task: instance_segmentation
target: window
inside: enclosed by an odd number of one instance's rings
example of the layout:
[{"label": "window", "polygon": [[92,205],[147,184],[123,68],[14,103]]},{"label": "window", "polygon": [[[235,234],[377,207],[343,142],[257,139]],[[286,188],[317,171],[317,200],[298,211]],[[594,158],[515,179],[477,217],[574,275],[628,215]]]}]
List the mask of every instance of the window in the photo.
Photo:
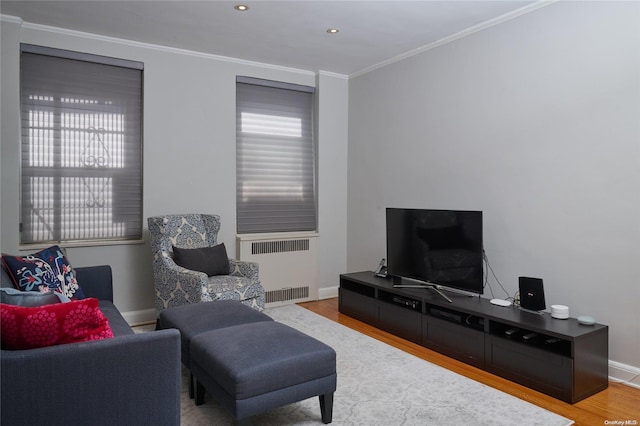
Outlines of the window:
[{"label": "window", "polygon": [[133,240],[142,239],[142,63],[23,44],[21,48],[21,119],[22,123],[21,162],[21,244],[29,244],[59,242]]},{"label": "window", "polygon": [[269,232],[307,231],[316,229],[315,165],[313,135],[313,88],[246,77],[237,77],[237,201],[237,225],[239,234]]}]

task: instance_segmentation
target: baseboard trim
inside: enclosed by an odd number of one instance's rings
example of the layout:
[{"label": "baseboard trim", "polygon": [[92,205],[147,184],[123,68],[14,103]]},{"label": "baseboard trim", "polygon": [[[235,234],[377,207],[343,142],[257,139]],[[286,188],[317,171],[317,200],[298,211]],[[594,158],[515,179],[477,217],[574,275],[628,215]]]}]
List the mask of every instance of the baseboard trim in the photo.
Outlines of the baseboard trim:
[{"label": "baseboard trim", "polygon": [[636,388],[640,389],[640,368],[610,360],[608,364],[609,368],[609,380],[614,382],[624,384]]},{"label": "baseboard trim", "polygon": [[319,300],[327,299],[332,298],[338,297],[339,293],[338,291],[339,287],[340,286],[336,286],[332,287],[325,287],[319,288],[318,294]]},{"label": "baseboard trim", "polygon": [[155,309],[147,309],[143,310],[139,310],[135,311],[123,312],[122,315],[127,322],[131,326],[137,326],[152,323],[156,321],[156,313]]}]

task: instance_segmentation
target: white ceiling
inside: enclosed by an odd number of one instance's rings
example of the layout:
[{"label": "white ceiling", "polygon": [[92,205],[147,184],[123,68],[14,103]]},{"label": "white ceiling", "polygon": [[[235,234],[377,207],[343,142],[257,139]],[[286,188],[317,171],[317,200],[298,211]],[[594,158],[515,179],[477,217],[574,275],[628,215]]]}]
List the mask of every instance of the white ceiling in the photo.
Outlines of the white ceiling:
[{"label": "white ceiling", "polygon": [[[347,75],[357,74],[466,31],[527,10],[536,1],[520,0],[423,1],[314,1],[310,0],[284,1],[251,0],[217,1],[9,1],[1,0],[0,13],[21,18],[25,22],[39,24],[223,56],[313,71],[324,71]],[[246,4],[251,8],[245,12],[237,12],[233,6],[240,3]],[[332,35],[327,33],[327,28],[338,28],[341,32]]]}]

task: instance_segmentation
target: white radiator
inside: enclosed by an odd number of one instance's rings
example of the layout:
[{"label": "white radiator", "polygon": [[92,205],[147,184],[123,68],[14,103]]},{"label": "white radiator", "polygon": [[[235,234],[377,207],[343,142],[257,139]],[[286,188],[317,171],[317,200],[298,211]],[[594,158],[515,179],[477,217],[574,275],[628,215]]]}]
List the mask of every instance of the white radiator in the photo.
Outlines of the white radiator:
[{"label": "white radiator", "polygon": [[317,242],[319,235],[314,232],[298,232],[294,233],[246,234],[237,236],[238,260],[258,262],[259,266],[259,274],[261,283],[265,290],[265,301],[268,306],[275,306],[313,300],[318,300],[319,275]]}]

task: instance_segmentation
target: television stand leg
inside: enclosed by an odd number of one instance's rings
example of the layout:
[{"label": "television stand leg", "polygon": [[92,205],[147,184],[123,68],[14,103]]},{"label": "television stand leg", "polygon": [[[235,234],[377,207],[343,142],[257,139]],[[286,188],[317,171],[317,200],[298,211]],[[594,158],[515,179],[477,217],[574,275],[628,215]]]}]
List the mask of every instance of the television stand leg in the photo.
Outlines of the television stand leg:
[{"label": "television stand leg", "polygon": [[442,297],[450,303],[453,303],[453,301],[441,291],[438,287],[438,286],[431,284],[394,284],[393,287],[396,288],[428,288],[440,295]]},{"label": "television stand leg", "polygon": [[430,289],[437,293],[450,303],[453,303],[453,301],[440,290],[440,289],[435,286],[429,286]]}]

